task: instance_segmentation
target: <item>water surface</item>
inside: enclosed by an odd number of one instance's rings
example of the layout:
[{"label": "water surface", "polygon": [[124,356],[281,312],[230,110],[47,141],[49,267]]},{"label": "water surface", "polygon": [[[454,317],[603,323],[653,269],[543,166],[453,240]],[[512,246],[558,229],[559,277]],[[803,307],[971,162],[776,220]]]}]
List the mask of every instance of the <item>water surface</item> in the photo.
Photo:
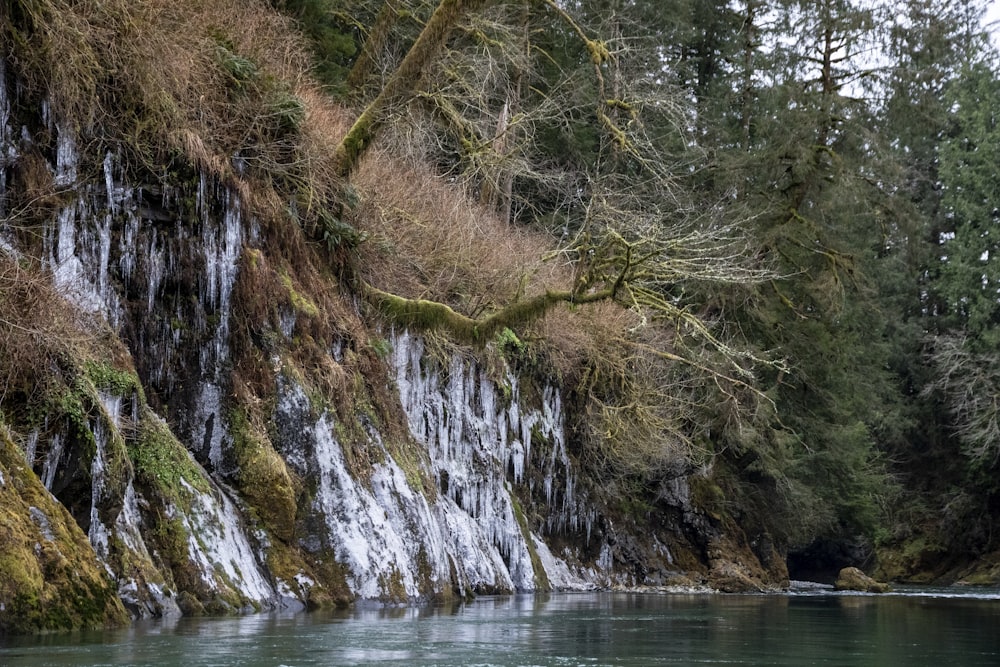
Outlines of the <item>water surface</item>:
[{"label": "water surface", "polygon": [[881,596],[835,595],[822,591],[784,595],[585,593],[484,598],[460,605],[371,609],[291,615],[264,615],[219,619],[179,619],[139,624],[123,630],[0,639],[0,664],[10,667],[129,665],[163,667],[356,665],[523,666],[755,665],[1000,666],[1000,592],[963,589],[936,589]]}]

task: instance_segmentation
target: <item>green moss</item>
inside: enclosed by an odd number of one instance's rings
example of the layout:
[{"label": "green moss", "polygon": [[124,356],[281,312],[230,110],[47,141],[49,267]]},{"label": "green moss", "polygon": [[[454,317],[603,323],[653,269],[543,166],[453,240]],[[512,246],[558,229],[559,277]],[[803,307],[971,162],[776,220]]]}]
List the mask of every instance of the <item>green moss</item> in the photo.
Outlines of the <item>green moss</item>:
[{"label": "green moss", "polygon": [[506,329],[523,326],[539,319],[558,303],[592,303],[612,299],[615,292],[614,287],[584,294],[568,291],[552,290],[514,302],[486,316],[476,319],[457,312],[444,303],[420,299],[410,299],[386,292],[370,285],[362,284],[364,296],[388,319],[398,324],[423,330],[439,330],[448,332],[458,342],[472,344],[482,344],[489,341]]},{"label": "green moss", "polygon": [[106,362],[87,361],[84,365],[86,375],[91,381],[95,387],[121,397],[130,397],[133,393],[138,395],[140,402],[145,402],[144,394],[138,376],[132,370],[121,370]]},{"label": "green moss", "polygon": [[234,410],[229,413],[230,431],[233,437],[233,449],[238,467],[237,480],[241,495],[248,503],[256,516],[271,534],[287,542],[293,540],[297,510],[297,499],[301,486],[289,471],[284,461],[272,446],[266,435],[253,428],[243,411]]},{"label": "green moss", "polygon": [[520,528],[525,543],[528,549],[532,564],[536,588],[539,590],[551,590],[551,584],[548,579],[547,574],[536,549],[527,520],[526,516],[518,498],[511,493],[510,498],[515,518]]},{"label": "green moss", "polygon": [[379,587],[382,592],[381,599],[386,602],[403,602],[409,600],[401,572],[393,565],[392,572],[388,575],[380,575],[379,580]]},{"label": "green moss", "polygon": [[525,343],[508,327],[504,327],[496,336],[496,345],[503,353],[519,355],[524,353],[527,347]]},{"label": "green moss", "polygon": [[49,407],[49,414],[65,420],[70,435],[83,445],[87,459],[92,459],[97,450],[96,441],[89,422],[90,408],[96,401],[96,397],[90,384],[79,380],[73,388],[65,387],[63,391],[55,396]]},{"label": "green moss", "polygon": [[141,421],[137,438],[129,443],[128,452],[138,479],[145,486],[152,489],[164,498],[181,506],[186,506],[187,502],[181,502],[189,495],[181,483],[182,479],[202,493],[208,493],[211,489],[209,483],[202,470],[174,435],[166,423],[150,411],[146,411]]},{"label": "green moss", "polygon": [[116,595],[115,588],[97,559],[86,537],[63,506],[54,500],[24,461],[23,456],[4,429],[0,429],[0,469],[4,482],[0,487],[0,634],[111,626],[127,623],[127,615]]},{"label": "green moss", "polygon": [[294,288],[291,277],[283,271],[280,277],[282,284],[288,292],[289,298],[292,305],[296,312],[312,317],[317,317],[319,314],[319,310],[315,303]]},{"label": "green moss", "polygon": [[713,518],[720,519],[725,509],[726,496],[722,488],[710,478],[702,475],[696,475],[689,478],[692,504],[706,513]]},{"label": "green moss", "polygon": [[312,591],[308,600],[308,607],[313,608],[320,608],[333,606],[346,607],[354,601],[355,597],[346,579],[349,573],[348,567],[338,561],[332,552],[325,550],[316,557],[312,564],[318,580],[322,585],[322,589]]}]

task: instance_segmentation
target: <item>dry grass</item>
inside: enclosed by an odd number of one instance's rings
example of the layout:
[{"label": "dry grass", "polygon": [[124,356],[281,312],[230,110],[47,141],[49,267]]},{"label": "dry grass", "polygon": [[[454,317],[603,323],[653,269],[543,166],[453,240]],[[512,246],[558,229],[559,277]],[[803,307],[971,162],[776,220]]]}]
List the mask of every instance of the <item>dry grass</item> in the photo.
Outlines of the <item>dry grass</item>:
[{"label": "dry grass", "polygon": [[407,296],[439,300],[470,316],[487,313],[522,296],[557,287],[568,289],[572,284],[572,273],[556,259],[544,261],[556,248],[550,237],[502,222],[497,216],[466,196],[461,188],[419,165],[401,164],[385,153],[375,152],[364,161],[353,181],[360,194],[360,204],[355,212],[357,225],[370,234],[362,264],[367,278],[383,289]]},{"label": "dry grass", "polygon": [[15,258],[0,248],[0,405],[26,407],[44,400],[53,388],[66,384],[68,375],[76,371],[84,359],[94,358],[101,341],[94,332],[102,329],[92,317],[77,310],[55,290],[49,277],[36,267],[27,266],[22,258]]},{"label": "dry grass", "polygon": [[168,168],[195,166],[237,187],[264,213],[282,210],[290,197],[305,191],[309,205],[321,201],[328,206],[335,196],[336,182],[332,177],[331,154],[347,122],[317,91],[317,85],[308,77],[309,63],[301,32],[262,0],[143,0],[41,0],[37,2],[14,1],[8,22],[0,16],[0,34],[10,40],[16,72],[32,94],[49,99],[56,119],[71,119],[84,145],[96,141],[98,150],[83,150],[83,155],[101,155],[109,146],[121,150],[133,169],[156,176]]}]

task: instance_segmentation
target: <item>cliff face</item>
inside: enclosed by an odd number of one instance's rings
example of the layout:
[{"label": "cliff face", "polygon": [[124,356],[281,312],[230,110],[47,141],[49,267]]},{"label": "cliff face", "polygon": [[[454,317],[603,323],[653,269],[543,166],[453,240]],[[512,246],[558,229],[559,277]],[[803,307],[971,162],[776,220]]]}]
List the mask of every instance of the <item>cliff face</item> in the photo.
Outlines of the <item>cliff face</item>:
[{"label": "cliff face", "polygon": [[[332,265],[299,227],[260,217],[249,204],[254,187],[182,160],[155,170],[135,169],[115,144],[81,136],[77,119],[57,115],[45,98],[25,93],[10,63],[0,59],[0,257],[3,279],[2,349],[11,361],[0,401],[3,450],[0,471],[0,628],[19,630],[122,622],[127,617],[231,612],[344,603],[360,598],[407,601],[484,593],[705,581],[736,589],[781,582],[784,567],[769,544],[754,551],[740,531],[697,508],[684,475],[664,483],[655,507],[626,513],[582,472],[567,421],[564,388],[536,376],[522,377],[494,351],[447,347],[429,354],[424,337],[368,320]],[[236,175],[247,166],[234,157]]]}]

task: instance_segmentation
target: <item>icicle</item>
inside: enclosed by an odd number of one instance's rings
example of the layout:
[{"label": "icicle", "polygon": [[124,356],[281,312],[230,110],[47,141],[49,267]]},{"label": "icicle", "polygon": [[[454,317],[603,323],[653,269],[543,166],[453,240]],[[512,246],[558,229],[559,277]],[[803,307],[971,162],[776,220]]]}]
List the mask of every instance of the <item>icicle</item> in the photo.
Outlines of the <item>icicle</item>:
[{"label": "icicle", "polygon": [[[99,396],[103,407],[103,413],[94,422],[91,427],[96,445],[96,450],[91,463],[91,498],[90,527],[88,533],[89,540],[99,558],[107,565],[109,554],[109,528],[105,526],[100,517],[98,504],[105,495],[108,444],[113,435],[113,429],[120,427],[121,397],[100,392]],[[109,567],[109,574],[113,575]]]},{"label": "icicle", "polygon": [[139,231],[140,221],[133,211],[129,210],[124,221],[119,247],[119,264],[121,275],[127,288],[129,285],[137,266],[136,245],[136,239]]},{"label": "icicle", "polygon": [[211,220],[206,201],[208,195],[206,177],[204,173],[200,179],[197,197],[198,207],[201,213],[203,233],[202,243],[205,261],[205,279],[201,302],[215,312],[217,322],[210,350],[202,350],[202,370],[212,374],[217,366],[228,358],[229,321],[231,297],[237,274],[239,257],[242,247],[242,227],[241,205],[238,197],[230,192],[226,198],[226,207],[221,225]]},{"label": "icicle", "polygon": [[157,246],[158,236],[155,232],[150,234],[150,240],[146,258],[147,264],[147,312],[151,314],[158,296],[160,284],[165,274],[165,252],[161,246]]},{"label": "icicle", "polygon": [[47,490],[51,491],[63,452],[63,446],[62,437],[58,434],[54,434],[50,441],[48,453],[44,462],[40,479]]},{"label": "icicle", "polygon": [[35,460],[37,453],[37,446],[39,438],[39,433],[38,429],[34,429],[28,435],[25,442],[25,458],[27,463],[30,468],[34,469]]},{"label": "icicle", "polygon": [[[498,400],[498,388],[477,364],[456,355],[448,362],[447,383],[442,386],[434,363],[424,363],[422,339],[405,332],[393,336],[393,362],[400,396],[413,436],[428,449],[433,475],[439,482],[445,500],[456,508],[448,513],[449,529],[453,535],[469,535],[461,556],[478,559],[469,578],[481,581],[490,563],[503,562],[503,569],[490,575],[494,581],[508,582],[516,589],[530,589],[535,585],[530,546],[515,514],[510,483],[522,484],[530,458],[533,429],[552,442],[552,455],[542,462],[549,486],[557,476],[566,480],[563,485],[567,490],[560,514],[576,511],[572,495],[571,468],[563,440],[561,406],[557,391],[547,387],[540,409],[526,410],[521,406],[517,379],[508,371],[510,402]],[[476,550],[486,550],[473,557]]]},{"label": "icicle", "polygon": [[78,154],[75,140],[69,130],[56,123],[56,140],[57,146],[55,176],[55,182],[57,186],[67,187],[75,184],[77,179]]},{"label": "icicle", "polygon": [[10,123],[11,106],[8,96],[5,66],[5,60],[0,56],[0,220],[6,219],[7,215],[6,197],[7,183],[7,166],[15,161],[17,155],[16,147]]}]

